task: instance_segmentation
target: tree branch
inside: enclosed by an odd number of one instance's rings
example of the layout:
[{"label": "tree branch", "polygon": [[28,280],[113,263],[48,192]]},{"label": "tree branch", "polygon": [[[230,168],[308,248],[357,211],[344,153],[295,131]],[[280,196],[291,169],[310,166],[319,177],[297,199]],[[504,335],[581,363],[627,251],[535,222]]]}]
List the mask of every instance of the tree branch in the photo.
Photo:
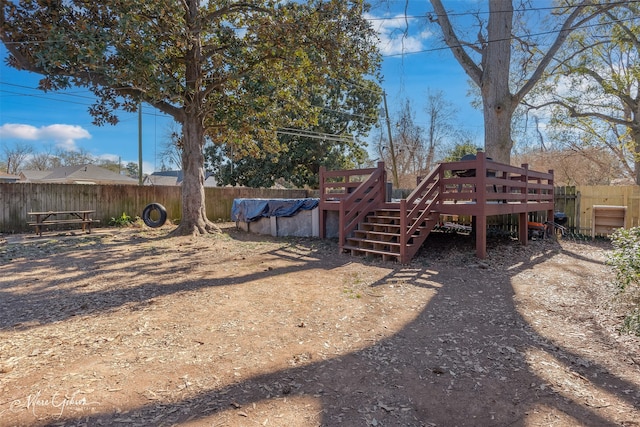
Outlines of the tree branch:
[{"label": "tree branch", "polygon": [[441,1],[442,0],[430,0],[435,12],[437,16],[437,21],[436,21],[442,30],[445,42],[452,52],[454,56],[462,66],[465,71],[478,87],[481,87],[482,81],[482,71],[480,68],[472,59],[463,48],[463,46],[453,29],[447,13]]},{"label": "tree branch", "polygon": [[246,11],[250,11],[261,12],[269,15],[273,14],[271,10],[258,6],[252,3],[235,3],[210,12],[204,15],[202,20],[209,21],[214,21],[222,18],[226,15],[233,13]]},{"label": "tree branch", "polygon": [[619,19],[612,14],[607,10],[606,14],[611,20],[615,25],[622,29],[629,38],[636,50],[640,52],[640,41],[635,33],[627,26],[622,24]]},{"label": "tree branch", "polygon": [[[592,0],[584,0],[576,7],[563,24],[557,37],[552,45],[542,58],[532,75],[514,96],[514,101],[518,103],[529,93],[541,78],[546,68],[572,31],[578,27],[573,25],[575,20],[580,16],[586,7],[592,5]],[[581,21],[578,25],[580,25],[599,14],[605,11],[605,9],[599,9],[599,11],[594,13],[586,19]]]},{"label": "tree branch", "polygon": [[524,102],[522,104],[531,109],[540,109],[554,105],[560,106],[566,109],[569,113],[570,117],[577,118],[582,118],[591,117],[598,118],[607,122],[627,127],[634,127],[634,124],[630,121],[621,119],[595,111],[578,111],[576,107],[560,100],[554,100],[538,105],[534,105]]}]

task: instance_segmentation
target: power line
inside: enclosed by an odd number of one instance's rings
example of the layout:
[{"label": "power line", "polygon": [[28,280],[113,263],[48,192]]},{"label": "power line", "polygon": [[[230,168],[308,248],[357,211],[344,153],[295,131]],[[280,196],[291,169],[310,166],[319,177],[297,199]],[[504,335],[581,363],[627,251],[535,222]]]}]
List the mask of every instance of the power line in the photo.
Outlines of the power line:
[{"label": "power line", "polygon": [[[408,52],[404,52],[396,54],[382,55],[382,57],[395,57],[409,55],[447,50],[454,48],[466,48],[468,45],[459,44],[461,45],[445,46],[440,47]],[[606,26],[621,22],[631,22],[639,18],[637,17],[630,17],[632,18],[621,19],[612,21],[608,21],[604,23],[596,23],[594,24],[581,26],[579,29],[599,27],[600,26]],[[538,33],[534,33],[526,35],[527,38],[552,34],[558,34],[563,30],[552,30]],[[511,36],[500,39],[490,40],[485,41],[487,44],[496,42],[517,40],[519,38],[514,36]]]},{"label": "power line", "polygon": [[301,129],[293,128],[279,128],[276,132],[280,134],[303,137],[307,138],[320,139],[325,141],[346,142],[352,142],[354,139],[352,135],[347,135],[331,134]]},{"label": "power line", "polygon": [[[14,87],[28,89],[32,90],[43,91],[42,90],[36,87],[29,86],[16,84],[3,81],[0,80],[0,84]],[[66,95],[71,96],[88,99],[92,99],[91,97],[87,96],[77,95],[77,93],[83,93],[81,92],[75,92],[65,91],[64,93],[60,92],[57,92],[57,93]]]},{"label": "power line", "polygon": [[[82,99],[93,100],[93,97],[71,94],[64,92],[51,92],[52,97],[49,97],[44,94],[36,94],[24,93],[0,89],[0,93],[4,93],[17,96],[44,99],[51,101],[86,106],[93,105],[87,103],[62,99],[55,99],[55,96],[68,96],[80,98]],[[348,116],[366,119],[370,117],[363,114],[359,114],[343,110],[339,110],[319,105],[312,105],[315,107],[328,111]],[[14,87],[27,89],[40,90],[29,86],[9,83],[0,81],[0,85],[4,85]],[[146,113],[143,107],[143,114],[151,116],[155,116],[157,115],[155,111],[151,113]]]},{"label": "power line", "polygon": [[[563,6],[533,7],[529,8],[521,8],[513,9],[514,13],[523,12],[530,12],[567,10],[579,7],[581,5],[565,5]],[[425,15],[413,15],[411,16],[401,15],[393,17],[367,18],[367,20],[374,21],[394,20],[408,18],[422,18],[427,19],[440,16],[442,16],[435,13],[429,13]],[[452,17],[453,16],[466,16],[489,15],[496,13],[502,13],[507,12],[502,10],[495,11],[485,10],[477,10],[479,11],[459,12],[447,12],[446,16]],[[621,0],[623,1],[598,3],[589,5],[590,7],[609,6],[625,5],[633,3],[640,3],[640,0]]]},{"label": "power line", "polygon": [[[53,96],[48,96],[45,94],[36,94],[24,93],[0,89],[0,93],[19,96],[21,97],[43,99],[48,101],[55,102],[78,105],[89,107],[94,104],[89,103],[76,101],[65,99],[56,99],[57,96],[71,96],[89,100],[94,99],[88,96],[74,95],[70,95],[65,93],[59,92],[54,92],[50,94]],[[144,107],[142,110],[142,114],[149,116],[157,116],[158,113],[155,109],[151,112],[145,112]],[[0,81],[0,85],[5,84],[7,85],[21,87],[20,85],[15,85],[6,83]],[[22,86],[22,87],[31,89],[33,89],[27,86]]]},{"label": "power line", "polygon": [[[280,134],[309,138],[320,139],[326,141],[345,142],[349,142],[353,141],[353,136],[349,135],[342,135],[325,133],[307,130],[292,128],[281,128],[276,131]],[[53,99],[43,95],[29,94],[4,90],[0,88],[0,93],[7,93],[21,96],[45,99],[50,101],[80,105],[89,106],[90,104],[68,100],[60,99]],[[325,110],[358,117],[367,118],[367,116],[352,113],[328,108],[329,107],[316,106]],[[32,87],[8,83],[0,81],[0,84],[27,89],[33,89]],[[143,108],[143,114],[150,116],[158,117],[155,111],[151,113],[145,113]],[[77,97],[87,99],[91,99],[91,97],[75,95]]]}]

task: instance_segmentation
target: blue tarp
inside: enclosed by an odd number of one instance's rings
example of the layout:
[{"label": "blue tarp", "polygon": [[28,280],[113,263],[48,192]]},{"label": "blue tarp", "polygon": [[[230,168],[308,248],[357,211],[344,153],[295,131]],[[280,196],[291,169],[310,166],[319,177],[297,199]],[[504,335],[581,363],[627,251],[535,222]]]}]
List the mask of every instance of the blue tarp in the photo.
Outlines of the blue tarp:
[{"label": "blue tarp", "polygon": [[308,198],[304,199],[234,199],[231,212],[231,217],[232,221],[250,222],[259,220],[262,217],[287,217],[295,215],[300,210],[310,210],[315,208],[319,203],[319,199],[315,198]]}]

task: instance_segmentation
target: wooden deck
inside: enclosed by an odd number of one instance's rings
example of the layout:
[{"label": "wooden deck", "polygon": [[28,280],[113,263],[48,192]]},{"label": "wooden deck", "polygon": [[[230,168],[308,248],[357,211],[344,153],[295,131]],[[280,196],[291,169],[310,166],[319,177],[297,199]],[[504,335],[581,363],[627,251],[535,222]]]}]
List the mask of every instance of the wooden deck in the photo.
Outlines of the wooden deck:
[{"label": "wooden deck", "polygon": [[[339,171],[320,170],[320,237],[326,237],[326,220],[328,211],[337,211],[339,215],[339,243],[342,250],[350,250],[355,253],[373,253],[395,258],[402,263],[409,263],[437,222],[434,218],[444,215],[473,216],[476,227],[476,255],[480,258],[486,258],[486,243],[487,217],[492,215],[519,214],[519,239],[525,245],[528,239],[527,216],[530,212],[547,211],[547,218],[553,218],[554,202],[553,172],[538,172],[529,169],[527,165],[516,167],[488,160],[484,152],[478,152],[475,160],[444,163],[438,165],[417,187],[407,198],[396,202],[386,202],[386,173],[382,162],[376,168]],[[389,230],[370,231],[371,235],[377,234],[386,236],[384,242],[373,242],[373,237],[352,238],[356,230],[362,230],[367,219],[383,211],[380,216],[393,214],[398,219],[388,222]]]}]

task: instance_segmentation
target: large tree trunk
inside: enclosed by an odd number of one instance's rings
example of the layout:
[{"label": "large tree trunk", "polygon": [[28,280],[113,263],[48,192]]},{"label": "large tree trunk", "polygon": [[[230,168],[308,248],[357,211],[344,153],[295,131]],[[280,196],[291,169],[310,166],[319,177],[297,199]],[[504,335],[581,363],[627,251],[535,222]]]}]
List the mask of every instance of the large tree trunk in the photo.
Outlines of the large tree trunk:
[{"label": "large tree trunk", "polygon": [[483,71],[481,88],[485,129],[485,149],[487,156],[498,162],[509,164],[511,151],[513,144],[511,137],[511,121],[515,109],[512,95],[508,83],[510,79],[511,48],[510,44],[512,30],[513,8],[511,0],[494,0],[489,3],[491,12],[488,24],[488,41],[483,58]]},{"label": "large tree trunk", "polygon": [[171,234],[178,235],[198,235],[220,231],[219,227],[209,221],[206,215],[204,184],[204,157],[203,153],[204,129],[198,116],[192,115],[187,117],[182,125],[183,135],[182,165],[183,169],[183,180],[181,188],[182,206],[182,216],[179,227]]},{"label": "large tree trunk", "polygon": [[487,156],[500,163],[510,164],[510,156],[513,143],[511,136],[511,124],[513,113],[510,94],[492,93],[483,97],[483,107],[485,130],[485,149]]},{"label": "large tree trunk", "polygon": [[191,39],[191,46],[185,57],[185,71],[187,95],[181,122],[183,135],[182,159],[183,179],[181,188],[182,202],[182,217],[179,227],[172,233],[179,235],[200,235],[221,230],[207,219],[206,212],[204,184],[204,157],[203,150],[205,138],[205,132],[202,117],[203,94],[201,89],[203,73],[202,68],[202,58],[200,10],[200,0],[188,0],[183,3],[187,6],[185,13],[185,18]]}]

